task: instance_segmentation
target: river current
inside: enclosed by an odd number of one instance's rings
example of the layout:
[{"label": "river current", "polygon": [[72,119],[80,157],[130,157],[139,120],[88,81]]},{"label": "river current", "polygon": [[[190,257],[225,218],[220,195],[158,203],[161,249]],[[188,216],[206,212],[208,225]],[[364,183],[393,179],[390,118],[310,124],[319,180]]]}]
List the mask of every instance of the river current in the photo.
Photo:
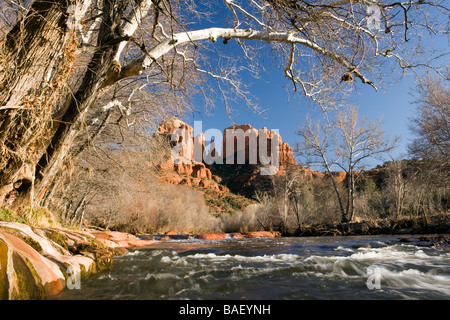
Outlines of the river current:
[{"label": "river current", "polygon": [[253,300],[286,299],[290,300],[309,299],[450,299],[450,248],[446,246],[432,246],[427,242],[398,242],[399,237],[365,236],[361,237],[304,237],[207,240],[186,239],[160,242],[150,247],[139,249],[115,258],[114,269],[80,280],[80,289],[65,289],[56,299],[72,300],[77,299],[113,300],[140,299],[162,300],[181,299],[208,299]]}]

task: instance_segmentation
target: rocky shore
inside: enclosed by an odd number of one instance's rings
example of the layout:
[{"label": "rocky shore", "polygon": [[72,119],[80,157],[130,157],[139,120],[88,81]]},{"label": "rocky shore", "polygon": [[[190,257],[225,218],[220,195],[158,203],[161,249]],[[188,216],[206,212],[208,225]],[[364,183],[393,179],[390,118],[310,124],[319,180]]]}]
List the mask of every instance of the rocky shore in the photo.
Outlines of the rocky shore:
[{"label": "rocky shore", "polygon": [[[136,236],[127,233],[97,229],[74,230],[65,228],[37,227],[17,222],[10,222],[0,221],[0,300],[31,300],[46,299],[58,294],[66,287],[75,286],[80,279],[85,278],[113,267],[113,257],[135,249],[150,246],[157,241],[163,241],[186,238],[189,236],[171,233],[159,236]],[[258,232],[236,233],[231,234],[219,233],[211,233],[197,234],[190,236],[195,239],[209,240],[231,238],[252,238],[281,236],[275,232],[260,231]]]},{"label": "rocky shore", "polygon": [[55,228],[33,227],[22,223],[0,221],[0,300],[45,299],[57,294],[68,285],[76,285],[77,280],[112,267],[112,259],[115,255],[127,252],[129,249],[151,245],[155,241],[139,239],[133,235],[119,232],[93,230],[74,230],[62,228]]},{"label": "rocky shore", "polygon": [[[135,249],[153,245],[158,241],[178,240],[191,238],[205,240],[257,238],[266,237],[271,238],[281,236],[279,232],[262,231],[241,233],[206,233],[191,235],[179,234],[175,232],[169,232],[163,235],[152,235],[136,236],[132,234],[95,228],[80,230],[70,229],[59,227],[41,227],[31,226],[23,223],[0,221],[0,300],[47,299],[61,292],[65,287],[74,286],[81,279],[113,267],[113,257]],[[450,236],[424,237],[419,234],[448,234],[450,230],[450,223],[446,217],[445,221],[432,221],[426,227],[415,224],[410,221],[384,222],[373,223],[359,222],[344,224],[312,226],[300,230],[295,236],[339,236],[389,234],[416,234],[417,237],[399,237],[400,242],[416,242],[421,245],[450,245]]]}]

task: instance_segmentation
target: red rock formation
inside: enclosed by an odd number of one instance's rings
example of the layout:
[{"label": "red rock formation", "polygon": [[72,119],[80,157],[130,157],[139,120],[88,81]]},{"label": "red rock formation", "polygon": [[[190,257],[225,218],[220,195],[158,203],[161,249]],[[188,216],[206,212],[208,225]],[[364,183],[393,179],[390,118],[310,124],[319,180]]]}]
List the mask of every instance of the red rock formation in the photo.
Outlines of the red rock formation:
[{"label": "red rock formation", "polygon": [[[237,159],[234,159],[236,153],[243,152],[243,159],[246,164],[260,164],[260,141],[266,141],[267,152],[262,152],[263,156],[272,157],[272,139],[276,139],[275,143],[278,153],[278,167],[286,167],[290,165],[297,165],[291,147],[285,142],[283,143],[281,137],[277,134],[264,128],[259,131],[248,124],[243,125],[234,125],[224,130],[223,134],[222,153],[225,165],[230,162],[237,163]],[[174,152],[184,160],[180,162],[172,157],[159,165],[160,171],[171,171],[172,169],[179,174],[185,174],[197,178],[213,180],[217,183],[220,183],[221,178],[217,177],[213,178],[210,170],[202,163],[196,162],[195,155],[199,153],[200,147],[203,155],[205,148],[203,134],[194,139],[193,134],[193,128],[176,118],[169,118],[161,123],[158,127],[159,134],[169,135],[171,140],[175,138],[172,156]],[[233,140],[234,146],[233,150],[227,150],[227,137]],[[216,149],[214,145],[214,141],[211,141],[211,149],[209,153],[213,158],[216,154]],[[170,178],[173,183],[176,179]],[[228,157],[234,158],[227,161]]]},{"label": "red rock formation", "polygon": [[[64,277],[57,265],[41,255],[29,245],[22,240],[10,234],[6,233],[0,232],[0,256],[3,270],[0,270],[0,282],[7,285],[0,285],[0,298],[7,299],[13,299],[16,297],[32,299],[40,299],[57,294],[64,288]],[[45,292],[40,292],[39,287],[43,286]],[[27,287],[28,293],[23,292],[23,287]],[[34,278],[33,270],[39,278]],[[15,267],[10,268],[13,263]],[[14,296],[9,296],[12,292]]]},{"label": "red rock formation", "polygon": [[[195,138],[193,136],[193,128],[177,118],[170,118],[165,120],[159,125],[157,130],[159,134],[166,135],[172,140],[175,137],[173,152],[169,159],[159,165],[160,170],[164,181],[174,184],[183,184],[187,186],[194,186],[202,188],[209,188],[215,191],[221,191],[218,185],[218,177],[213,179],[211,171],[206,167],[204,163],[198,162],[195,156],[201,150],[203,156],[205,148],[205,142],[202,134]],[[215,154],[215,148],[211,151]],[[173,158],[175,152],[177,158]],[[183,161],[177,161],[181,159]]]},{"label": "red rock formation", "polygon": [[209,180],[202,180],[199,182],[199,186],[202,188],[207,188],[211,185],[211,181]]},{"label": "red rock formation", "polygon": [[[168,136],[172,142],[176,145],[181,147],[173,150],[181,157],[183,163],[194,162],[194,147],[201,148],[202,152],[205,150],[205,145],[203,135],[199,136],[194,139],[193,132],[193,128],[185,123],[179,119],[174,117],[163,120],[158,126],[157,129],[158,134]],[[176,164],[178,159],[173,159]]]},{"label": "red rock formation", "polygon": [[198,239],[209,240],[225,239],[226,238],[226,234],[224,233],[205,233],[203,234],[196,234],[194,237]]},{"label": "red rock formation", "polygon": [[301,174],[302,178],[312,180],[319,180],[324,178],[325,176],[326,175],[320,172],[316,171],[315,171],[309,168],[302,168]]},{"label": "red rock formation", "polygon": [[[266,140],[267,152],[261,152],[263,156],[272,157],[272,139],[277,139],[276,143],[278,151],[278,160],[280,168],[289,165],[297,165],[293,152],[289,144],[285,142],[283,143],[280,134],[273,135],[273,132],[265,128],[258,130],[247,124],[242,125],[234,125],[225,129],[223,134],[222,153],[225,163],[230,163],[237,164],[238,160],[234,155],[239,152],[244,152],[244,160],[246,164],[261,164],[260,153],[260,143],[262,139]],[[233,140],[233,148],[227,146],[227,140]]]},{"label": "red rock formation", "polygon": [[[225,197],[234,193],[251,199],[256,187],[263,188],[272,186],[267,181],[271,174],[269,166],[262,166],[260,156],[267,156],[270,162],[276,159],[272,150],[275,146],[278,153],[278,164],[268,163],[276,169],[272,173],[280,176],[293,169],[301,171],[301,175],[304,179],[315,180],[321,180],[326,179],[327,175],[298,165],[295,159],[293,151],[287,142],[283,142],[281,136],[274,131],[270,131],[266,128],[258,130],[247,124],[231,126],[223,131],[221,156],[223,164],[217,163],[206,166],[203,162],[195,160],[202,160],[199,154],[204,155],[205,145],[203,134],[193,137],[193,128],[177,118],[171,118],[162,122],[158,127],[159,134],[167,135],[172,141],[173,147],[171,157],[159,165],[162,180],[172,184],[180,184],[196,188],[205,195],[209,194],[213,198],[204,198],[212,206],[217,206],[214,211],[223,212],[223,205],[220,204]],[[336,172],[332,174],[338,183],[344,182],[346,178],[345,172]],[[218,154],[213,139],[210,145],[209,155],[213,158]],[[239,166],[232,168],[231,163],[238,165],[237,157],[238,153],[243,163]],[[266,148],[265,152],[260,152],[260,148]],[[226,146],[232,142],[232,149]],[[182,161],[178,161],[181,157]]]},{"label": "red rock formation", "polygon": [[228,235],[232,238],[238,239],[242,239],[245,237],[240,233],[231,233]]},{"label": "red rock formation", "polygon": [[287,142],[284,142],[280,145],[279,150],[279,158],[280,166],[293,165],[297,165],[292,149]]},{"label": "red rock formation", "polygon": [[[153,241],[149,240],[140,239],[133,235],[126,233],[119,232],[115,231],[103,231],[101,232],[93,232],[93,234],[98,241],[105,243],[114,243],[119,244],[120,247],[128,248],[135,247],[139,247],[146,246],[150,245],[154,243]],[[105,242],[106,239],[109,242]]]},{"label": "red rock formation", "polygon": [[[0,221],[0,300],[7,299],[44,299],[59,293],[69,282],[68,276],[81,275],[81,270],[86,275],[104,270],[112,263],[113,254],[127,252],[127,248],[147,246],[155,242],[136,238],[131,234],[107,231],[87,230],[82,231],[59,228],[49,228],[31,227],[22,223]],[[59,239],[58,244],[50,239]]]},{"label": "red rock formation", "polygon": [[201,178],[206,178],[211,179],[212,176],[210,170],[206,168],[204,164],[202,162],[201,164],[197,164],[193,166],[193,170],[192,174],[194,177]]},{"label": "red rock formation", "polygon": [[276,233],[267,231],[257,231],[255,232],[250,232],[242,233],[244,237],[248,238],[252,238],[269,237],[276,237],[277,235]]},{"label": "red rock formation", "polygon": [[[253,232],[237,233],[233,233],[227,234],[231,238],[253,238],[270,237],[270,238],[282,236],[279,232],[261,231],[255,231]],[[213,240],[224,239],[228,236],[224,233],[205,233],[203,234],[198,234],[194,235],[194,238],[206,240]]]},{"label": "red rock formation", "polygon": [[188,175],[190,175],[193,173],[194,169],[193,170],[193,165],[189,163],[178,163],[180,164],[175,164],[173,167],[177,173],[184,173]]},{"label": "red rock formation", "polygon": [[342,183],[346,179],[347,173],[344,171],[335,171],[337,172],[332,172],[332,174],[334,178],[336,183]]}]

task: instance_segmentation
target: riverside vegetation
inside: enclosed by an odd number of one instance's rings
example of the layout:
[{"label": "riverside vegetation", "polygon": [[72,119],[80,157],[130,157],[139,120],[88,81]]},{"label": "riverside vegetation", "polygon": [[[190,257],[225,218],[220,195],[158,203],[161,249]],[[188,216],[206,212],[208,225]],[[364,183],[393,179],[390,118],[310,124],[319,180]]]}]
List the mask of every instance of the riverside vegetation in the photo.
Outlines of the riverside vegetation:
[{"label": "riverside vegetation", "polygon": [[[59,292],[67,285],[76,285],[77,279],[112,267],[112,257],[131,248],[153,245],[153,238],[138,239],[135,235],[148,234],[168,234],[157,240],[168,240],[172,234],[196,234],[198,239],[224,239],[227,233],[233,238],[287,236],[305,236],[449,233],[450,227],[448,177],[448,163],[441,158],[389,161],[374,169],[354,172],[353,208],[354,212],[350,221],[344,221],[337,195],[341,195],[345,206],[351,199],[347,197],[350,186],[347,172],[318,172],[297,164],[292,149],[280,139],[279,171],[273,176],[259,175],[260,164],[217,164],[207,165],[191,161],[176,164],[170,151],[175,146],[170,141],[171,134],[181,127],[192,133],[192,128],[177,119],[171,118],[161,123],[156,134],[147,141],[149,150],[140,151],[124,144],[121,149],[106,147],[105,157],[95,150],[88,150],[72,165],[64,183],[53,191],[52,201],[47,202],[47,208],[24,206],[14,210],[6,208],[0,209],[0,294],[3,299],[37,299],[49,297]],[[438,245],[449,240],[443,237],[431,240]],[[243,153],[250,148],[244,143]],[[249,131],[252,126],[244,125]]]},{"label": "riverside vegetation", "polygon": [[[429,181],[433,173],[439,173],[431,163],[424,161],[392,161],[372,170],[358,172],[356,180],[355,217],[353,221],[343,222],[334,191],[326,174],[305,168],[285,159],[292,159],[292,150],[284,146],[287,156],[281,157],[279,174],[264,177],[258,174],[258,166],[246,164],[217,167],[201,165],[175,165],[172,159],[163,154],[155,161],[141,161],[147,155],[143,152],[123,153],[115,150],[108,156],[115,165],[102,166],[106,163],[92,161],[91,154],[86,154],[74,172],[78,175],[66,185],[65,194],[55,193],[54,211],[41,207],[23,207],[17,210],[0,209],[0,254],[1,268],[0,291],[2,299],[39,299],[54,296],[66,286],[74,286],[79,278],[111,268],[114,255],[135,248],[152,245],[153,237],[136,238],[140,234],[197,234],[198,239],[224,239],[227,232],[233,238],[287,236],[360,235],[430,233],[450,233],[450,219],[448,212],[448,190],[444,179]],[[344,195],[348,186],[345,172],[333,172],[333,177]],[[164,146],[165,140],[161,134],[153,143]],[[119,178],[113,180],[109,179],[112,169]],[[84,163],[97,164],[97,167],[83,168]],[[70,197],[69,205],[65,207],[60,205]],[[157,240],[169,240],[169,235]],[[271,232],[255,232],[263,230]]]},{"label": "riverside vegetation", "polygon": [[[448,6],[445,1],[369,4],[364,1],[316,1],[313,6],[306,1],[219,1],[216,6],[189,0],[121,0],[113,1],[7,0],[0,3],[0,298],[43,298],[61,289],[72,276],[68,268],[72,267],[84,276],[111,266],[111,255],[126,248],[147,245],[152,241],[136,238],[137,234],[163,234],[171,232],[184,234],[264,231],[290,235],[331,235],[414,232],[448,232],[449,202],[449,71],[444,53],[422,41],[424,37],[436,39],[448,33]],[[172,141],[171,134],[178,129],[193,130],[179,119],[196,111],[199,96],[209,108],[222,100],[228,113],[232,114],[233,103],[242,103],[259,113],[265,108],[257,104],[240,78],[244,72],[260,78],[268,57],[278,66],[295,91],[305,96],[327,116],[337,118],[330,127],[308,122],[299,133],[302,140],[294,151],[279,139],[280,160],[276,176],[260,176],[261,163],[225,165],[200,163],[190,160],[182,164],[175,163],[171,152],[179,141]],[[346,110],[358,110],[343,103],[347,93],[360,86],[378,87],[375,79],[397,82],[397,76],[411,70],[418,72],[418,66],[437,72],[438,78],[426,75],[418,77],[415,89],[416,117],[410,121],[413,135],[406,158],[386,162],[378,168],[365,171],[361,161],[370,156],[387,155],[396,143],[384,139],[380,125],[364,122],[354,126]],[[366,142],[361,158],[346,152],[342,132]],[[232,128],[255,130],[245,123]],[[310,159],[321,165],[312,171]],[[370,20],[379,26],[376,37]],[[208,141],[202,145],[217,152]]]}]

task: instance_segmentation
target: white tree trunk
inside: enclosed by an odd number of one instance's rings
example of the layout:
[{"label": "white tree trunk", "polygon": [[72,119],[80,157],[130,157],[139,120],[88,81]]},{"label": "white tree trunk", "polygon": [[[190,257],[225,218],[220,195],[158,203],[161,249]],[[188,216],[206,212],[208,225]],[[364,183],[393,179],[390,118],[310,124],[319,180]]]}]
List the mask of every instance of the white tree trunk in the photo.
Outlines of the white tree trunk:
[{"label": "white tree trunk", "polygon": [[[139,75],[155,61],[165,54],[172,50],[177,46],[191,42],[193,43],[198,41],[207,40],[215,41],[219,38],[228,39],[262,40],[268,42],[282,42],[303,45],[315,51],[321,55],[328,56],[349,70],[357,68],[341,56],[306,39],[295,36],[292,32],[259,31],[250,29],[218,28],[205,29],[178,33],[173,35],[172,38],[167,39],[148,51],[148,54],[132,62],[128,65],[122,68],[120,74],[115,75],[111,74],[104,84],[105,87],[110,86],[122,78]],[[354,69],[354,74],[361,79],[362,82],[369,84],[377,89],[373,82],[369,80],[362,74],[358,71]]]}]

